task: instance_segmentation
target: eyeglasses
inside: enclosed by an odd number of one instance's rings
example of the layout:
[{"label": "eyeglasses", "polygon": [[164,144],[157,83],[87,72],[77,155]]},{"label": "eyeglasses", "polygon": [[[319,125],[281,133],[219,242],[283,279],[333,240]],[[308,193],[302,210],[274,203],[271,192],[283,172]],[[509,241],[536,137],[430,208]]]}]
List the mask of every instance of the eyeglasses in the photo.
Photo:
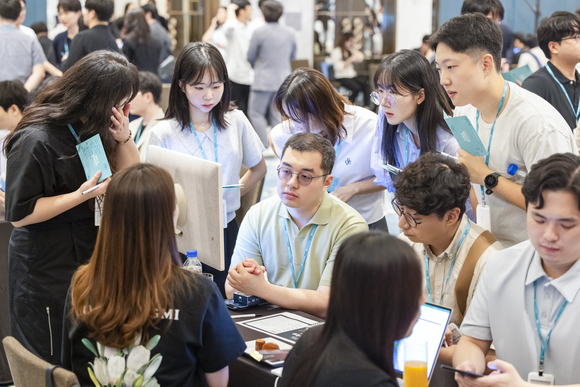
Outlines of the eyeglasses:
[{"label": "eyeglasses", "polygon": [[324,177],[329,175],[327,174],[317,176],[313,176],[308,172],[304,171],[296,173],[294,173],[290,170],[282,167],[278,167],[277,172],[279,179],[286,182],[291,180],[293,175],[297,175],[298,183],[302,186],[308,186],[312,181],[314,179]]},{"label": "eyeglasses", "polygon": [[410,214],[404,212],[400,206],[400,205],[396,199],[393,199],[391,203],[395,212],[399,217],[404,216],[408,224],[413,228],[418,227],[416,226],[422,223],[420,222],[419,222]]},{"label": "eyeglasses", "polygon": [[568,40],[575,39],[576,41],[576,43],[580,43],[580,34],[575,34],[575,35],[560,39],[563,40]]},{"label": "eyeglasses", "polygon": [[411,94],[411,92],[404,94],[393,94],[392,91],[386,91],[381,90],[377,91],[373,91],[370,96],[372,102],[376,105],[380,105],[384,98],[388,105],[392,107],[396,105],[396,101],[400,98]]}]

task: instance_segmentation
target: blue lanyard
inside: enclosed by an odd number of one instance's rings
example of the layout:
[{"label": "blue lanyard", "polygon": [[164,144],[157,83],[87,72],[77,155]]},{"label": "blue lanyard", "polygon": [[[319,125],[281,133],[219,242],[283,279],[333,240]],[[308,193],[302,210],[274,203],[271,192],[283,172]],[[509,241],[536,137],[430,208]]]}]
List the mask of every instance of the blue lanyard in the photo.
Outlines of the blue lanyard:
[{"label": "blue lanyard", "polygon": [[[496,122],[498,116],[503,106],[508,89],[508,83],[509,82],[505,81],[504,89],[503,92],[495,119],[492,125],[489,140],[487,151],[486,159],[485,164],[489,165],[490,154],[490,150]],[[480,113],[477,109],[476,116],[476,132],[479,133],[479,119]],[[481,189],[483,202],[485,203],[485,191],[483,186],[480,186]]]},{"label": "blue lanyard", "polygon": [[[458,246],[453,256],[451,264],[445,284],[441,297],[439,301],[439,305],[441,306],[445,292],[447,288],[448,282],[453,269],[457,254],[469,231],[470,227],[470,221],[468,220],[466,228],[461,238]],[[427,253],[425,253],[426,280],[429,302],[433,304],[433,300],[431,294],[430,285],[429,262]]]},{"label": "blue lanyard", "polygon": [[68,37],[65,37],[64,45],[65,53],[63,54],[67,54],[69,53],[69,49],[67,41]]},{"label": "blue lanyard", "polygon": [[136,133],[134,140],[135,144],[137,144],[141,136],[143,128],[143,121],[142,121]]},{"label": "blue lanyard", "polygon": [[[335,160],[337,159],[340,151],[342,140],[343,139],[339,139],[337,144],[335,148]],[[333,167],[333,171],[336,164],[336,162],[334,166]]]},{"label": "blue lanyard", "polygon": [[565,300],[564,301],[548,334],[544,340],[541,332],[541,328],[539,318],[539,314],[536,297],[536,290],[537,286],[536,281],[533,283],[534,289],[534,309],[536,326],[539,337],[541,344],[541,350],[539,364],[539,375],[542,376],[544,369],[544,364],[545,352],[547,347],[553,330],[569,301]]},{"label": "blue lanyard", "polygon": [[73,128],[70,124],[66,124],[68,125],[68,127],[76,140],[79,145],[81,142],[79,138]]},{"label": "blue lanyard", "polygon": [[578,105],[576,112],[574,112],[574,109],[573,104],[569,96],[561,82],[556,78],[554,74],[549,65],[545,66],[545,67],[549,73],[556,82],[559,85],[567,99],[569,103],[573,113],[576,120],[577,122],[580,118],[580,99]]},{"label": "blue lanyard", "polygon": [[[217,135],[217,131],[215,121],[213,123],[214,145],[214,151],[215,161],[217,164],[218,160],[218,154]],[[201,150],[202,156],[205,160],[208,160],[204,151],[201,143],[198,136],[192,123],[191,124],[191,130],[194,135],[198,145],[199,149]]]},{"label": "blue lanyard", "polygon": [[407,127],[406,129],[406,133],[405,150],[405,155],[406,163],[404,167],[406,167],[409,163],[409,156],[408,152],[409,142],[409,137],[410,131]]},{"label": "blue lanyard", "polygon": [[298,277],[295,276],[295,272],[294,268],[292,250],[291,250],[286,221],[284,218],[284,227],[288,251],[291,270],[295,289],[297,288],[297,284],[303,270],[304,264],[308,254],[312,241],[313,237],[318,225],[313,225],[310,234],[304,254],[298,275]]}]

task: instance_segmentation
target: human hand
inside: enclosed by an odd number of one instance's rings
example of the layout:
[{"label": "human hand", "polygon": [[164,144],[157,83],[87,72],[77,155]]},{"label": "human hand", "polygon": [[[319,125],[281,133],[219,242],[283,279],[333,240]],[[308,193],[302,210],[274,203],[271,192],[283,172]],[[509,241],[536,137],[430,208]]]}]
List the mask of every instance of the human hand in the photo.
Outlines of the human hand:
[{"label": "human hand", "polygon": [[336,188],[331,194],[335,196],[339,199],[345,203],[348,203],[352,198],[354,196],[358,193],[358,191],[356,187],[356,183],[352,183],[345,186]]},{"label": "human hand", "polygon": [[131,134],[129,128],[129,112],[131,104],[127,103],[122,111],[114,107],[112,108],[113,114],[111,117],[112,124],[109,129],[113,137],[119,144],[123,144]]},{"label": "human hand", "polygon": [[229,282],[230,286],[237,290],[246,294],[260,297],[266,293],[266,289],[268,285],[264,275],[255,275],[254,273],[250,273],[244,266],[244,262],[239,262],[236,267],[229,270],[227,280]]},{"label": "human hand", "polygon": [[457,152],[458,159],[460,163],[464,164],[467,168],[470,175],[471,183],[476,184],[484,186],[484,181],[485,177],[493,172],[489,168],[482,159],[478,156],[474,156],[464,150],[459,148]]},{"label": "human hand", "polygon": [[[84,200],[86,200],[105,194],[108,185],[110,181],[110,178],[107,178],[99,184],[99,188],[96,189],[82,196]],[[97,171],[93,177],[89,180],[82,184],[77,191],[82,195],[82,193],[96,186],[97,182],[101,175],[101,171]]]},{"label": "human hand", "polygon": [[444,341],[447,345],[449,347],[453,345],[453,337],[451,329],[448,326],[445,331]]},{"label": "human hand", "polygon": [[0,191],[0,204],[2,208],[5,208],[5,192],[1,190]]},{"label": "human hand", "polygon": [[[531,385],[523,380],[513,365],[504,361],[498,359],[488,363],[488,367],[494,370],[490,375],[479,378],[475,378],[461,375],[456,372],[455,379],[460,387],[526,387]],[[456,368],[459,369],[465,369],[460,367],[464,364],[469,362],[465,362]]]},{"label": "human hand", "polygon": [[245,258],[245,262],[242,262],[243,265],[249,273],[257,275],[265,273],[266,270],[264,266],[260,266],[256,260],[255,259]]}]

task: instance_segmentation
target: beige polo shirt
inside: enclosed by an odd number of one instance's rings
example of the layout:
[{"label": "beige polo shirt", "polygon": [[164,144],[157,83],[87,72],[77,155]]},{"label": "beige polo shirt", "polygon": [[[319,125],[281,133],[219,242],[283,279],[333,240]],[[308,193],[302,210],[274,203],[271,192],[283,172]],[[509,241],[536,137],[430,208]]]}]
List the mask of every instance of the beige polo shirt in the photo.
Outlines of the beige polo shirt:
[{"label": "beige polo shirt", "polygon": [[283,223],[286,223],[293,259],[294,273],[297,278],[313,225],[317,225],[302,273],[297,280],[297,288],[315,290],[321,285],[330,286],[335,256],[343,240],[352,235],[369,230],[367,224],[356,210],[331,195],[324,193],[324,198],[318,210],[310,221],[300,231],[292,220],[286,208],[277,195],[253,206],[245,216],[240,228],[230,268],[234,268],[239,262],[243,262],[245,258],[253,258],[261,265],[265,266],[269,283],[294,289],[294,284]]},{"label": "beige polo shirt", "polygon": [[[425,265],[425,255],[427,255],[429,263],[430,285],[430,290],[432,298],[432,302],[453,309],[450,322],[460,325],[461,319],[456,303],[455,292],[455,286],[460,272],[471,247],[480,234],[484,232],[484,229],[468,219],[464,213],[459,227],[451,243],[444,252],[437,256],[433,254],[429,246],[421,243],[414,243],[402,234],[398,238],[410,244],[417,253],[423,268],[424,288],[425,294],[427,294],[426,274]],[[472,280],[469,289],[466,305],[466,313],[467,313],[481,274],[489,256],[498,251],[503,249],[500,243],[496,241],[493,245],[489,246],[480,257],[475,268]],[[457,255],[451,273],[447,287],[445,289],[445,283],[447,279],[455,251],[457,251]],[[458,251],[459,244],[469,221],[470,226],[469,230]]]}]

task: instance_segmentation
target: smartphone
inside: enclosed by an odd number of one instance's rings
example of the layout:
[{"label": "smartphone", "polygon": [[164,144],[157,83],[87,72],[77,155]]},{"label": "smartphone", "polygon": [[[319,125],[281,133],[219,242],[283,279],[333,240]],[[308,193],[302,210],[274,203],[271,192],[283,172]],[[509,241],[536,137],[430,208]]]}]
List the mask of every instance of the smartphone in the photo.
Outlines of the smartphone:
[{"label": "smartphone", "polygon": [[484,376],[486,375],[475,373],[468,371],[459,370],[446,365],[441,365],[441,367],[443,370],[447,370],[447,371],[460,373],[462,375],[471,377],[475,378],[479,378]]}]

